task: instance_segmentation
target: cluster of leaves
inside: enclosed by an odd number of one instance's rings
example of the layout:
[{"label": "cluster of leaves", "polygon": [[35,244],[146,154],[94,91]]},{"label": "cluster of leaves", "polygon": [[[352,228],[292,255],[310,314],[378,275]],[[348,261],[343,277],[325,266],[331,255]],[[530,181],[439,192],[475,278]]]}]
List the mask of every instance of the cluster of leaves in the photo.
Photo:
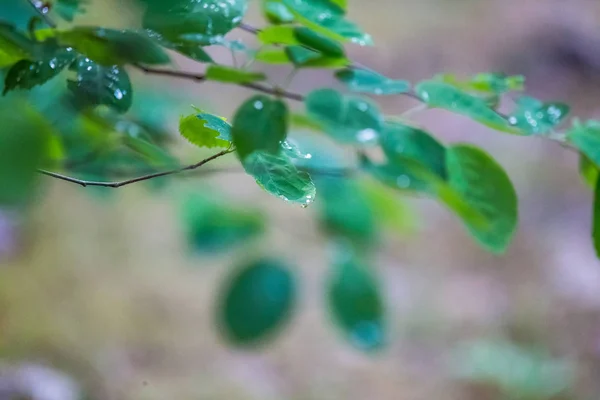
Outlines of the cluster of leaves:
[{"label": "cluster of leaves", "polygon": [[[524,90],[524,78],[489,72],[466,79],[442,74],[415,84],[388,77],[356,64],[347,57],[346,45],[373,45],[372,38],[346,17],[346,0],[261,0],[262,10],[268,25],[260,30],[242,24],[249,3],[245,0],[143,0],[142,26],[124,30],[85,26],[58,27],[49,18],[56,12],[69,22],[85,8],[82,0],[58,0],[55,4],[31,2],[37,9],[25,29],[13,19],[0,21],[0,64],[4,77],[4,93],[14,106],[25,97],[27,106],[10,108],[7,133],[0,137],[0,199],[7,205],[28,197],[38,167],[71,171],[86,179],[109,179],[120,174],[146,173],[181,167],[167,149],[163,128],[132,113],[134,86],[128,72],[132,69],[200,82],[211,81],[240,86],[260,92],[244,100],[230,120],[199,109],[180,118],[180,134],[193,145],[203,148],[224,148],[235,152],[245,172],[265,191],[284,200],[305,207],[316,201],[320,226],[334,248],[326,299],[332,316],[348,339],[362,349],[376,349],[386,342],[385,303],[372,262],[382,226],[398,218],[399,212],[389,202],[391,191],[435,198],[457,215],[477,244],[498,255],[508,249],[518,223],[517,195],[504,169],[485,150],[463,143],[443,144],[431,133],[402,117],[384,115],[372,97],[403,95],[419,102],[424,109],[440,108],[467,117],[494,130],[518,136],[541,136],[580,152],[583,177],[595,188],[597,204],[600,200],[598,173],[600,166],[600,121],[575,122],[566,132],[557,132],[569,113],[568,105],[520,96],[509,115],[499,112],[502,96]],[[219,319],[228,337],[240,344],[256,343],[282,324],[292,309],[297,291],[297,280],[283,261],[265,257],[244,267],[232,277],[225,291]],[[188,233],[194,243],[214,249],[218,238],[232,244],[263,230],[252,215],[230,214],[207,204],[207,212],[186,217],[200,222]],[[334,79],[347,90],[320,88],[305,94],[290,93],[250,66],[263,63],[287,66],[295,74],[311,67],[330,70]],[[355,162],[350,166],[316,151],[307,154],[291,137],[294,130],[314,131],[355,152]],[[170,64],[173,52],[207,65],[204,74],[194,74],[155,67]],[[223,46],[247,60],[242,67],[217,64],[210,55],[210,46]],[[240,42],[227,40],[226,35],[237,26],[256,34],[260,47],[252,50]],[[594,216],[594,243],[600,251],[600,213]],[[241,225],[245,228],[230,236],[228,227]],[[291,107],[290,101],[302,102],[301,112]],[[17,136],[9,133],[23,130],[37,134]],[[25,148],[32,149],[26,157],[19,156]],[[90,182],[70,178],[84,186]]]}]

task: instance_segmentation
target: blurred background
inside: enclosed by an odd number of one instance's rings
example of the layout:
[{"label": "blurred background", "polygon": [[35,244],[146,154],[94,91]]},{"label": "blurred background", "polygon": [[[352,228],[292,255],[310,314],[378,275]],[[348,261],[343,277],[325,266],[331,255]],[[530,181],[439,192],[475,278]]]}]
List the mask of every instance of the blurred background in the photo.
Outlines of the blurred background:
[{"label": "blurred background", "polygon": [[[323,291],[328,266],[327,247],[314,222],[314,210],[282,202],[259,189],[251,177],[239,172],[175,178],[159,193],[143,185],[112,189],[89,189],[45,177],[43,189],[27,213],[0,211],[0,399],[11,399],[11,392],[33,400],[285,399],[408,400],[598,399],[600,395],[600,267],[589,238],[593,196],[578,176],[578,157],[557,145],[534,138],[517,138],[491,131],[467,119],[438,109],[417,114],[412,118],[446,142],[469,141],[489,151],[505,167],[517,189],[520,201],[520,229],[507,255],[494,257],[476,246],[457,219],[433,201],[398,198],[404,213],[377,253],[376,268],[384,285],[389,317],[389,344],[379,352],[366,354],[349,345],[329,321]],[[415,82],[445,71],[463,77],[490,71],[525,75],[527,92],[540,99],[567,102],[581,119],[600,118],[600,3],[588,0],[349,0],[349,16],[374,37],[375,48],[348,47],[353,58],[388,76]],[[214,324],[214,312],[220,289],[233,266],[267,251],[288,260],[301,277],[300,303],[289,325],[272,341],[257,349],[239,350],[224,342]],[[228,117],[251,92],[234,87],[209,83],[199,85],[131,72],[134,83],[171,100],[160,111],[166,114],[181,156],[196,159],[202,153],[175,137],[179,116],[191,113],[190,103]],[[249,226],[265,231],[261,237],[224,252],[199,252],[189,242],[186,202],[189,198],[222,199],[244,215],[261,220]],[[139,12],[117,0],[93,3],[77,23],[123,28],[139,22]],[[301,92],[333,83],[330,73],[308,71],[297,76],[290,89]],[[414,106],[410,99],[393,97],[377,99],[386,113],[397,115]],[[252,4],[247,23],[263,26],[257,4]],[[183,58],[175,60],[182,70],[198,71],[201,66]],[[252,46],[256,39],[236,29],[230,36]],[[230,55],[219,47],[212,54],[225,63]],[[270,76],[283,80],[286,71],[269,68]]]}]

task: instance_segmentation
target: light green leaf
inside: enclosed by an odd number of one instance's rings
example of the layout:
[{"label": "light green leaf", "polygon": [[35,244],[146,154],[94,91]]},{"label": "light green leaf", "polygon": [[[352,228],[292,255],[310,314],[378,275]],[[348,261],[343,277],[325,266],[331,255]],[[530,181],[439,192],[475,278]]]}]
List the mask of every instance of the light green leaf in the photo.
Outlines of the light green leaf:
[{"label": "light green leaf", "polygon": [[265,190],[271,194],[289,202],[298,203],[304,206],[308,205],[314,201],[316,193],[316,189],[314,184],[309,175],[305,172],[300,172],[291,161],[287,155],[281,154],[277,155],[257,150],[244,159],[243,164],[247,173],[255,178],[256,182]]},{"label": "light green leaf", "polygon": [[375,72],[369,71],[362,69],[350,68],[348,69],[340,70],[335,75],[338,80],[346,84],[349,89],[358,92],[380,95],[393,95],[405,93],[410,91],[411,86],[409,82],[401,80],[393,80],[386,77]]},{"label": "light green leaf", "polygon": [[246,0],[173,0],[169,1],[155,0],[146,0],[148,7],[143,18],[143,27],[154,31],[173,43],[181,41],[191,41],[205,45],[213,44],[239,24],[246,12],[248,4]]},{"label": "light green leaf", "polygon": [[256,53],[255,58],[256,61],[269,64],[287,64],[291,62],[288,56],[285,48],[271,48],[263,47]]},{"label": "light green leaf", "polygon": [[106,105],[119,112],[125,112],[131,107],[132,101],[132,86],[128,75],[125,70],[117,66],[106,67],[98,64],[85,57],[81,56],[69,67],[77,73],[76,80],[72,80],[68,81],[68,88],[73,92],[80,103],[79,105]]},{"label": "light green leaf", "polygon": [[179,130],[182,136],[191,143],[199,147],[205,147],[209,148],[220,147],[225,148],[231,146],[231,125],[219,117],[214,115],[203,113],[195,114],[180,118]]},{"label": "light green leaf", "polygon": [[289,114],[287,106],[283,101],[271,98],[265,95],[256,95],[244,102],[237,111],[233,119],[232,137],[239,156],[243,160],[255,151],[262,151],[268,153],[277,154],[280,150],[280,142],[286,138],[288,126]]},{"label": "light green leaf", "polygon": [[567,140],[572,144],[592,162],[596,165],[597,168],[600,168],[600,121],[589,120],[582,124],[577,121],[574,124],[573,128],[567,132]]},{"label": "light green leaf", "polygon": [[0,68],[12,65],[17,62],[24,59],[31,59],[34,52],[35,42],[34,42],[16,30],[13,26],[0,21]]},{"label": "light green leaf", "polygon": [[73,51],[66,49],[59,49],[57,52],[47,59],[36,61],[22,60],[13,65],[8,71],[5,78],[5,82],[3,94],[15,89],[30,89],[38,85],[43,84],[57,75],[65,68],[74,61],[75,55]]},{"label": "light green leaf", "polygon": [[60,44],[66,47],[72,47],[95,62],[105,66],[120,65],[128,63],[134,64],[138,63],[152,65],[170,63],[169,56],[144,32],[136,32],[128,30],[118,30],[95,27],[76,27],[71,30],[59,32],[57,38]]},{"label": "light green leaf", "polygon": [[265,16],[271,23],[276,24],[280,24],[289,23],[294,21],[294,15],[290,12],[286,6],[282,4],[279,0],[262,0],[262,11]]},{"label": "light green leaf", "polygon": [[301,43],[298,40],[295,35],[295,25],[275,25],[273,26],[269,26],[261,30],[258,34],[258,39],[264,44],[276,44],[297,45]]},{"label": "light green leaf", "polygon": [[594,192],[593,215],[593,224],[592,235],[595,251],[598,258],[600,259],[600,179],[598,179],[595,186]]},{"label": "light green leaf", "polygon": [[343,143],[372,144],[376,142],[383,127],[383,118],[377,105],[368,99],[357,96],[345,96],[334,89],[319,89],[310,93],[305,100],[306,108],[310,116],[322,123],[325,132],[335,139]]},{"label": "light green leaf", "polygon": [[471,235],[484,247],[494,253],[503,253],[509,245],[517,226],[518,215],[517,196],[510,180],[502,168],[486,153],[480,149],[466,145],[456,145],[448,148],[446,158],[449,177],[448,183],[469,205],[472,209],[485,218],[487,222],[485,227],[481,227],[479,221],[473,222],[469,216],[461,216]]},{"label": "light green leaf", "polygon": [[235,344],[243,346],[254,345],[274,335],[284,324],[288,320],[297,296],[297,287],[296,279],[285,264],[276,259],[261,259],[244,266],[234,273],[224,287],[221,295],[222,299],[217,310],[218,322],[226,339]]},{"label": "light green leaf", "polygon": [[527,134],[543,134],[550,131],[564,120],[569,113],[570,107],[566,104],[554,102],[548,103],[544,103],[534,98],[523,96],[517,102],[518,108],[508,119],[510,124],[521,130]]},{"label": "light green leaf", "polygon": [[338,252],[336,260],[334,260],[332,274],[329,279],[327,300],[332,319],[340,328],[352,345],[363,351],[373,351],[381,348],[386,343],[385,310],[384,302],[381,292],[381,285],[375,277],[373,271],[366,266],[354,252],[354,250],[342,247]]},{"label": "light green leaf", "polygon": [[214,81],[233,83],[248,83],[258,81],[262,81],[266,79],[265,74],[260,72],[254,72],[242,70],[226,66],[213,64],[209,66],[206,72],[206,79]]},{"label": "light green leaf", "polygon": [[583,180],[591,190],[595,188],[600,172],[597,166],[584,154],[580,152],[579,159],[579,168],[580,174]]},{"label": "light green leaf", "polygon": [[442,108],[468,117],[493,129],[510,133],[519,133],[515,128],[511,127],[508,121],[487,105],[484,100],[480,99],[462,91],[451,85],[437,81],[432,80],[420,82],[415,89],[420,98],[429,106],[433,108]]}]

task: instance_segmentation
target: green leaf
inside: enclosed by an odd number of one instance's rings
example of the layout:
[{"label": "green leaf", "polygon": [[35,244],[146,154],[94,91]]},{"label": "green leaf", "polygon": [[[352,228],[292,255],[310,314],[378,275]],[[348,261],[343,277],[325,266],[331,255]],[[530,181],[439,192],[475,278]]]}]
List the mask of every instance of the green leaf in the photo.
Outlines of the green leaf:
[{"label": "green leaf", "polygon": [[199,147],[205,147],[209,148],[220,147],[225,148],[231,146],[231,125],[218,116],[204,113],[195,114],[180,118],[179,130],[182,136],[191,143]]},{"label": "green leaf", "polygon": [[288,64],[290,61],[285,48],[269,48],[263,47],[256,53],[255,58],[256,61],[269,64]]},{"label": "green leaf", "polygon": [[280,142],[286,138],[288,126],[289,114],[287,106],[283,101],[271,98],[265,95],[256,95],[244,102],[237,111],[233,119],[232,137],[239,156],[243,160],[252,153],[256,151],[262,151],[274,154],[278,153],[280,149]]},{"label": "green leaf", "polygon": [[509,117],[509,123],[527,134],[542,134],[550,131],[564,120],[569,113],[570,108],[567,104],[553,102],[551,103],[545,103],[533,98],[524,96],[519,99],[517,103],[518,107],[516,111]]},{"label": "green leaf", "polygon": [[281,142],[281,149],[282,153],[293,159],[311,159],[313,155],[309,154],[303,153],[298,146],[294,141],[288,138],[287,140]]},{"label": "green leaf", "polygon": [[145,33],[158,44],[166,48],[174,51],[196,61],[206,63],[212,63],[214,62],[212,58],[204,49],[203,45],[194,41],[178,40],[175,42],[171,42],[159,34],[149,30],[148,29]]},{"label": "green leaf", "polygon": [[315,200],[316,190],[314,183],[306,172],[300,172],[287,155],[281,154],[277,155],[260,151],[255,151],[243,160],[243,165],[247,173],[255,178],[256,182],[266,191],[275,196],[287,201],[307,206]]},{"label": "green leaf", "polygon": [[34,51],[35,43],[31,40],[19,32],[12,26],[0,21],[0,68],[12,65],[17,62],[24,59],[31,59],[32,55]]},{"label": "green leaf", "polygon": [[[478,220],[473,220],[467,215],[461,215],[462,219],[472,236],[484,247],[494,253],[503,253],[509,245],[517,226],[518,215],[517,196],[510,180],[502,168],[486,153],[480,149],[466,145],[456,145],[448,148],[446,158],[449,177],[449,185],[468,203],[471,208],[486,219],[486,226],[481,227]],[[473,218],[478,218],[477,214],[473,214]]]},{"label": "green leaf", "polygon": [[122,137],[122,141],[124,145],[152,166],[160,168],[165,167],[175,167],[178,165],[177,160],[160,147],[153,143],[150,138],[144,135],[140,127],[130,122],[129,127],[123,126],[123,120],[120,125],[125,134]]},{"label": "green leaf", "polygon": [[345,57],[344,48],[336,41],[331,39],[326,36],[306,27],[296,27],[294,30],[294,35],[297,40],[301,44],[319,52],[326,56],[334,58],[340,58]]},{"label": "green leaf", "polygon": [[125,70],[118,66],[113,66],[107,67],[96,63],[85,57],[80,56],[70,68],[78,73],[76,79],[68,81],[68,87],[75,95],[77,99],[85,105],[106,105],[119,112],[125,112],[131,107],[132,101],[132,89],[129,77]]},{"label": "green leaf", "polygon": [[187,195],[181,206],[181,219],[188,242],[191,248],[198,252],[214,254],[214,253],[231,251],[233,247],[241,245],[263,233],[264,229],[264,219],[260,212],[228,203],[225,199],[215,195],[214,189]]},{"label": "green leaf", "polygon": [[594,246],[596,253],[597,257],[600,258],[600,179],[598,179],[595,186],[594,192],[593,215],[593,224],[592,235]]},{"label": "green leaf", "polygon": [[328,287],[328,298],[329,310],[334,321],[354,346],[365,351],[372,351],[381,348],[385,343],[386,339],[385,335],[384,304],[380,290],[380,285],[373,273],[359,258],[351,249],[341,249],[333,266],[333,273],[329,280]]},{"label": "green leaf", "polygon": [[420,82],[415,89],[420,98],[429,106],[433,108],[442,108],[468,117],[493,129],[510,133],[519,133],[516,129],[510,126],[508,122],[504,118],[491,108],[481,99],[464,92],[451,85],[432,80]]},{"label": "green leaf", "polygon": [[276,24],[282,24],[292,22],[294,21],[294,15],[290,12],[286,6],[282,4],[279,0],[262,0],[262,9],[263,13],[269,22]]},{"label": "green leaf", "polygon": [[330,236],[351,240],[356,246],[369,246],[373,244],[376,238],[376,228],[374,212],[368,200],[363,194],[355,181],[342,177],[319,177],[316,181],[321,201],[318,203],[320,211],[319,221],[322,229]]},{"label": "green leaf", "polygon": [[72,22],[76,14],[80,14],[86,12],[84,7],[88,0],[57,0],[54,5],[54,9],[61,17],[67,21]]},{"label": "green leaf", "polygon": [[582,124],[577,121],[574,124],[573,128],[567,132],[567,140],[572,144],[593,163],[594,163],[597,168],[600,168],[600,121],[589,120]]},{"label": "green leaf", "polygon": [[579,158],[579,168],[580,174],[583,180],[591,189],[595,188],[600,172],[597,166],[584,154],[580,153]]},{"label": "green leaf", "polygon": [[214,81],[233,83],[248,83],[258,81],[262,81],[266,79],[265,74],[260,72],[254,72],[242,70],[226,66],[213,64],[209,66],[206,72],[206,79]]},{"label": "green leaf", "polygon": [[340,81],[347,85],[349,89],[358,92],[380,95],[395,95],[409,92],[411,87],[409,82],[401,80],[393,80],[386,77],[375,72],[369,71],[363,69],[349,68],[337,72],[335,76]]},{"label": "green leaf", "polygon": [[422,164],[443,180],[447,180],[446,159],[446,148],[432,136],[423,130],[396,122],[389,122],[385,123],[380,139],[381,144],[384,152],[390,161],[400,163],[407,158],[412,159]]},{"label": "green leaf", "polygon": [[134,64],[138,63],[152,65],[169,63],[170,59],[160,46],[155,43],[145,32],[136,32],[128,30],[118,30],[94,27],[77,27],[67,31],[59,32],[57,36],[59,43],[65,46],[72,47],[95,62],[105,66],[120,65],[129,63]]},{"label": "green leaf", "polygon": [[277,260],[264,258],[250,263],[234,273],[229,279],[222,292],[222,298],[218,310],[218,321],[224,335],[229,341],[237,345],[255,345],[275,334],[289,318],[297,296],[297,287],[296,279],[285,264]]},{"label": "green leaf", "polygon": [[177,43],[182,40],[194,42],[205,45],[213,44],[239,24],[247,10],[247,0],[174,0],[170,1],[154,0],[147,0],[148,6],[143,18],[143,27],[154,31],[173,43]]},{"label": "green leaf", "polygon": [[43,84],[57,75],[65,68],[74,61],[75,57],[74,52],[67,49],[60,49],[58,52],[47,59],[39,61],[22,60],[13,65],[8,71],[5,80],[5,84],[3,94],[15,89],[30,89],[38,85]]},{"label": "green leaf", "polygon": [[456,87],[461,90],[472,92],[499,95],[512,91],[522,91],[524,88],[525,77],[518,75],[514,76],[510,76],[500,73],[481,73],[467,80],[459,80],[455,75],[447,74],[438,75],[435,79]]},{"label": "green leaf", "polygon": [[275,25],[273,26],[269,26],[263,29],[259,32],[257,36],[260,41],[264,44],[276,44],[297,45],[301,43],[298,40],[295,35],[296,25]]},{"label": "green leaf", "polygon": [[376,142],[383,127],[383,118],[376,104],[365,98],[357,96],[345,96],[334,89],[319,89],[312,92],[307,96],[305,101],[308,114],[323,124],[325,132],[335,139],[343,143],[372,144]]},{"label": "green leaf", "polygon": [[402,234],[408,234],[415,230],[417,223],[416,211],[411,208],[397,193],[385,185],[372,179],[365,179],[359,182],[359,190],[365,198],[374,214],[375,219],[377,224],[387,227],[395,233]]}]

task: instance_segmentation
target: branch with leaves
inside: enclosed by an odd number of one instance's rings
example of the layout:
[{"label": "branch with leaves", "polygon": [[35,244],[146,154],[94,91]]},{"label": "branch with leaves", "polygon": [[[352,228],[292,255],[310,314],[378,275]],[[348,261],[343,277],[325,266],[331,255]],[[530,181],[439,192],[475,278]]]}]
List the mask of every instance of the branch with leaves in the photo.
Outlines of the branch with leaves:
[{"label": "branch with leaves", "polygon": [[[517,195],[504,169],[486,151],[468,144],[443,144],[431,133],[408,120],[411,113],[441,108],[505,134],[548,139],[580,154],[582,177],[596,190],[597,204],[600,163],[600,122],[573,120],[572,126],[562,129],[571,109],[561,102],[545,102],[521,94],[509,112],[500,112],[505,98],[524,91],[524,77],[489,72],[463,79],[446,73],[415,83],[388,77],[348,58],[346,45],[373,46],[373,39],[346,16],[345,0],[262,0],[262,10],[267,24],[259,29],[243,22],[249,3],[245,0],[203,0],[203,7],[192,7],[193,0],[143,0],[142,29],[118,30],[86,26],[63,27],[54,17],[71,20],[84,9],[80,0],[57,1],[52,5],[32,0],[31,4],[48,28],[41,29],[33,21],[25,33],[6,21],[0,22],[0,67],[5,68],[3,93],[7,98],[38,86],[42,91],[67,71],[67,90],[52,100],[52,107],[23,107],[28,116],[17,120],[6,131],[36,131],[34,143],[43,143],[38,153],[29,151],[26,158],[34,161],[22,168],[82,186],[118,187],[195,170],[234,151],[244,171],[255,179],[260,187],[274,196],[305,207],[318,199],[320,224],[330,240],[352,250],[352,257],[340,261],[331,290],[334,311],[343,307],[345,273],[360,275],[371,305],[366,315],[354,315],[349,320],[336,313],[348,334],[363,336],[366,347],[377,347],[383,340],[382,305],[373,279],[362,267],[378,240],[372,216],[380,210],[357,182],[363,178],[403,195],[412,194],[437,199],[458,217],[474,240],[491,253],[503,253],[508,249],[518,225]],[[199,108],[179,121],[179,134],[195,147],[224,149],[201,161],[181,167],[170,153],[152,123],[131,118],[134,87],[128,73],[129,67],[154,76],[182,79],[197,83],[211,82],[233,85],[256,91],[238,107],[231,121]],[[69,160],[99,147],[105,151],[85,165],[89,173],[109,177],[121,168],[151,168],[151,172],[121,181],[79,179],[56,171]],[[306,152],[292,135],[293,131],[309,131],[324,135],[341,146],[353,147],[358,167],[349,167],[331,155],[335,150],[318,148]],[[310,69],[326,69],[346,91],[323,87],[304,93],[288,92],[289,81],[297,74]],[[419,102],[418,106],[398,116],[384,115],[374,99],[383,96],[406,96]],[[172,51],[206,66],[203,73],[169,70]],[[282,85],[273,84],[265,73],[254,67],[261,64],[289,68],[289,79]],[[242,66],[217,64],[210,55],[210,46],[223,46],[233,53],[233,60],[246,59]],[[255,49],[225,36],[236,27],[254,35],[261,45]],[[18,154],[28,136],[5,137],[4,155]],[[600,253],[600,218],[594,217],[594,244]],[[280,267],[264,263],[253,267],[281,275]],[[0,157],[0,168],[14,168],[13,157]],[[374,330],[357,332],[356,324],[366,321]],[[0,188],[13,186],[27,179],[4,182],[0,173]],[[293,111],[287,100],[303,103],[302,111]],[[376,162],[368,156],[373,152],[384,153],[383,161]],[[256,339],[264,333],[263,329],[243,339]],[[83,165],[64,169],[82,171]]]}]

